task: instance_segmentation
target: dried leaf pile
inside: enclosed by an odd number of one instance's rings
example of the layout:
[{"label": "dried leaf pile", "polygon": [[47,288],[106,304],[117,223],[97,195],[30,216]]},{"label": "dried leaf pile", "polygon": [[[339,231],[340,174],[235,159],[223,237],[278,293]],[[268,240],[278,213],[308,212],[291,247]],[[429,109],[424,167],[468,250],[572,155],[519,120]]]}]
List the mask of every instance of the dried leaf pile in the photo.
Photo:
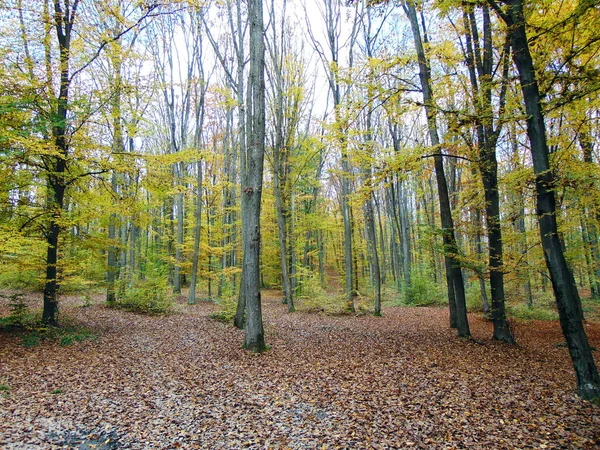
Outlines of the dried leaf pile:
[{"label": "dried leaf pile", "polygon": [[[242,350],[243,332],[208,318],[215,308],[214,304],[180,305],[178,313],[164,317],[147,317],[95,304],[85,309],[63,301],[62,312],[98,333],[98,339],[65,346],[48,340],[28,349],[22,346],[18,335],[0,333],[0,385],[6,386],[0,394],[0,447],[7,449],[85,448],[110,449],[182,448],[223,449],[250,448],[262,449],[409,448],[441,449],[600,448],[600,407],[577,398],[573,370],[557,322],[520,322],[516,327],[518,346],[510,346],[490,340],[491,324],[476,316],[470,316],[472,334],[479,342],[459,339],[447,325],[447,310],[435,308],[386,308],[383,317],[328,316],[304,313],[288,314],[275,295],[264,299],[265,331],[271,350],[259,356]],[[592,345],[600,348],[600,325],[586,324]]]}]

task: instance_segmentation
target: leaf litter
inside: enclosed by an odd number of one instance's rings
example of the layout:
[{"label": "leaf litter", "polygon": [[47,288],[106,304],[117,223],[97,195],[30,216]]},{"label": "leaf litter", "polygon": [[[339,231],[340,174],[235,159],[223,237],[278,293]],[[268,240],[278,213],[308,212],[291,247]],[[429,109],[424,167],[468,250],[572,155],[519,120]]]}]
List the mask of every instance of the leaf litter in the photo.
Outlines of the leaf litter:
[{"label": "leaf litter", "polygon": [[[103,307],[99,296],[95,305],[83,309],[70,297],[62,301],[62,313],[98,335],[98,339],[65,347],[49,340],[25,349],[15,334],[0,333],[0,383],[8,389],[0,395],[0,448],[11,449],[75,448],[80,449],[150,448],[253,449],[405,449],[512,449],[517,448],[590,449],[600,447],[600,407],[577,398],[572,368],[557,322],[519,322],[516,326],[518,345],[512,346],[491,340],[491,324],[475,314],[469,317],[475,341],[460,339],[449,327],[446,308],[385,308],[384,317],[358,316],[331,316],[298,312],[289,315],[277,294],[266,292],[263,299],[265,331],[270,350],[258,356],[242,350],[243,332],[209,318],[216,306],[205,301],[195,305],[180,304],[175,314],[155,318]],[[600,324],[585,324],[592,345],[600,347]]]}]

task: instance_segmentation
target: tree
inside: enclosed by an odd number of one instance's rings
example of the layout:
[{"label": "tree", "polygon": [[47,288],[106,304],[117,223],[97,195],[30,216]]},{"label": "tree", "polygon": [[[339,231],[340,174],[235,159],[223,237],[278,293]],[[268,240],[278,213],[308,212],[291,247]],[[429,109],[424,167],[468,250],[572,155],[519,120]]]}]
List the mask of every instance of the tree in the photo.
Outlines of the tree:
[{"label": "tree", "polygon": [[[444,254],[451,315],[454,306],[456,313],[456,325],[459,336],[464,337],[470,336],[466,307],[464,284],[460,263],[457,257],[458,249],[454,232],[454,225],[451,210],[440,142],[436,120],[436,113],[431,85],[429,64],[424,47],[414,2],[410,0],[403,3],[403,7],[409,19],[417,54],[421,87],[424,101],[431,144],[435,150],[434,160],[442,227],[442,235],[444,246]],[[451,325],[453,325],[451,316]]]},{"label": "tree", "polygon": [[[342,99],[343,95],[342,88],[340,52],[341,14],[341,5],[334,0],[323,0],[321,8],[322,16],[325,22],[326,43],[330,54],[330,59],[326,56],[319,42],[314,36],[310,27],[308,28],[313,45],[326,69],[330,93],[333,99],[334,125],[334,138],[340,148],[341,166],[341,204],[344,232],[344,257],[345,291],[348,311],[355,311],[354,298],[356,294],[354,283],[357,274],[353,273],[352,227],[350,198],[351,194],[351,185],[350,181],[351,167],[347,136],[348,128],[348,118],[343,109]],[[352,52],[357,33],[357,15],[355,13],[349,39],[349,65],[352,66]]]},{"label": "tree", "polygon": [[290,45],[292,37],[286,22],[286,12],[287,0],[282,3],[281,19],[277,20],[274,1],[271,2],[270,14],[272,37],[267,46],[270,59],[270,76],[272,95],[273,136],[272,140],[273,158],[273,184],[275,196],[279,237],[279,247],[282,277],[283,300],[291,313],[295,310],[292,286],[289,251],[291,247],[289,232],[291,228],[291,206],[292,187],[290,177],[291,168],[290,161],[291,154],[299,119],[299,111],[302,95],[300,68],[294,65]]},{"label": "tree", "polygon": [[265,46],[263,38],[264,33],[262,0],[248,0],[248,18],[250,26],[249,61],[250,66],[249,70],[247,100],[247,155],[243,155],[242,178],[242,194],[244,198],[242,203],[243,245],[243,266],[242,279],[246,308],[246,322],[245,347],[252,352],[263,352],[266,348],[264,338],[260,286],[260,261],[261,239],[260,219],[265,148]]},{"label": "tree", "polygon": [[[85,126],[93,115],[92,103],[100,101],[96,94],[82,93],[82,86],[76,82],[100,55],[107,46],[136,27],[149,16],[156,6],[134,9],[140,15],[128,22],[118,34],[109,36],[93,35],[83,42],[80,34],[87,25],[84,20],[87,16],[81,13],[84,6],[77,0],[56,0],[52,2],[43,1],[38,8],[32,4],[32,10],[39,10],[43,31],[38,41],[28,38],[21,1],[18,2],[22,38],[31,85],[41,87],[39,100],[29,105],[40,121],[39,133],[45,142],[45,150],[39,154],[40,176],[45,177],[47,194],[44,217],[49,218],[43,226],[46,245],[45,278],[42,319],[44,323],[54,326],[58,325],[58,294],[60,274],[61,235],[67,223],[68,189],[90,175],[98,175],[106,171],[101,162],[92,157],[86,162],[83,139],[78,140]],[[35,43],[37,57],[41,56],[42,70],[34,70],[31,49]],[[36,29],[36,19],[31,19],[32,29]],[[79,67],[73,68],[73,61],[78,61]]]},{"label": "tree", "polygon": [[575,370],[579,395],[585,399],[600,398],[600,379],[583,324],[583,316],[581,302],[573,274],[567,263],[558,229],[556,199],[554,189],[555,181],[550,163],[542,100],[528,40],[527,26],[523,0],[506,0],[504,9],[493,0],[487,2],[505,23],[513,50],[513,59],[518,71],[520,84],[527,114],[527,133],[530,143],[534,170],[536,177],[536,211],[546,264],[549,271],[560,319],[561,326]]},{"label": "tree", "polygon": [[491,313],[494,326],[494,338],[510,343],[514,342],[506,316],[505,305],[502,233],[500,219],[500,197],[498,185],[498,164],[496,156],[496,145],[502,129],[508,78],[508,63],[509,45],[504,46],[504,64],[499,101],[498,122],[494,124],[494,117],[492,93],[493,79],[493,50],[491,20],[487,5],[482,8],[483,22],[483,44],[479,42],[479,33],[474,9],[463,3],[463,20],[465,28],[466,46],[466,62],[469,70],[475,114],[475,124],[479,157],[479,166],[484,188],[487,233],[488,237],[490,281],[492,304]]},{"label": "tree", "polygon": [[371,62],[373,55],[375,42],[381,29],[375,30],[372,20],[370,8],[365,8],[362,14],[361,23],[363,30],[364,45],[367,58],[368,71],[367,78],[367,109],[365,121],[365,127],[364,146],[367,150],[367,155],[365,155],[362,169],[366,193],[366,198],[364,204],[364,210],[366,233],[369,256],[371,260],[372,274],[373,283],[375,288],[374,315],[381,316],[381,275],[375,223],[375,219],[372,182],[372,165],[374,148],[373,123],[374,97],[374,90],[375,76]]},{"label": "tree", "polygon": [[202,208],[202,192],[203,186],[202,157],[200,150],[202,144],[205,113],[205,101],[208,83],[205,79],[203,59],[204,56],[202,43],[201,24],[200,16],[205,12],[201,9],[194,13],[190,14],[190,18],[196,26],[197,53],[195,62],[197,66],[198,78],[195,82],[194,87],[195,126],[194,141],[193,146],[199,154],[196,171],[197,170],[196,182],[197,192],[196,209],[194,217],[195,222],[194,227],[194,237],[192,261],[192,269],[188,299],[189,304],[195,303],[196,297],[196,288],[198,276],[198,266],[200,243]]}]

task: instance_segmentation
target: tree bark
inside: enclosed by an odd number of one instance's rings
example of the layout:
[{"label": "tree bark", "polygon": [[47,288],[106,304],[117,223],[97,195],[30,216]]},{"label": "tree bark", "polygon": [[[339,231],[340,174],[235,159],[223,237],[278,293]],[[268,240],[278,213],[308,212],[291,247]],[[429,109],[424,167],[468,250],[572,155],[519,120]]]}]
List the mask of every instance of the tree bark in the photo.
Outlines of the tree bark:
[{"label": "tree bark", "polygon": [[250,64],[248,88],[247,152],[248,152],[243,183],[243,195],[245,199],[242,212],[244,257],[243,274],[243,287],[246,306],[246,323],[245,346],[248,350],[255,352],[261,352],[266,349],[264,337],[260,288],[260,256],[261,238],[260,219],[265,143],[265,81],[264,77],[265,59],[263,12],[262,0],[248,0],[248,15],[250,26]]},{"label": "tree bark", "polygon": [[[443,159],[439,152],[434,157],[434,162],[440,207],[440,213],[442,225],[442,232],[449,298],[452,291],[455,297],[456,324],[459,337],[469,337],[470,333],[467,316],[463,277],[459,261],[456,257],[458,253],[450,204],[447,182],[444,171]],[[440,142],[437,127],[431,87],[429,66],[424,49],[415,8],[413,0],[404,2],[404,8],[410,22],[419,63],[419,73],[426,113],[430,139],[432,146],[438,149]],[[450,308],[452,311],[452,305],[450,300]]]},{"label": "tree bark", "polygon": [[600,379],[583,324],[583,314],[580,299],[575,280],[566,260],[558,231],[556,215],[556,200],[554,190],[555,183],[549,161],[549,156],[541,97],[529,46],[522,0],[506,0],[507,7],[504,11],[492,0],[487,0],[507,24],[513,49],[513,59],[517,68],[527,115],[527,128],[536,179],[536,210],[545,260],[548,268],[559,314],[561,326],[575,370],[579,395],[585,399],[600,399]]},{"label": "tree bark", "polygon": [[[493,58],[491,24],[488,6],[483,6],[483,27],[484,35],[483,50],[480,46],[477,24],[472,7],[463,3],[463,20],[466,31],[466,63],[468,67],[473,95],[474,108],[477,116],[476,125],[477,144],[479,151],[479,167],[484,189],[486,226],[488,234],[489,265],[492,303],[491,313],[494,327],[493,338],[509,343],[514,342],[506,316],[505,303],[502,237],[500,219],[500,202],[498,188],[498,167],[496,155],[496,144],[501,128],[501,122],[494,128],[492,97]],[[508,75],[508,56],[509,48],[505,44],[505,57],[500,98],[499,115],[503,113]]]},{"label": "tree bark", "polygon": [[202,208],[202,195],[203,183],[202,164],[202,160],[200,157],[197,163],[197,201],[195,213],[194,238],[192,262],[192,268],[189,292],[188,295],[188,304],[194,304],[196,301],[196,290],[198,274],[199,250],[200,243]]},{"label": "tree bark", "polygon": [[67,120],[69,104],[70,72],[69,73],[71,33],[77,11],[78,4],[77,0],[70,6],[67,0],[64,10],[59,0],[54,0],[54,6],[56,23],[55,28],[58,42],[59,56],[60,84],[56,110],[53,114],[52,121],[52,137],[55,147],[59,154],[51,158],[49,165],[53,170],[48,176],[50,221],[46,235],[47,246],[46,267],[42,320],[46,325],[58,326],[58,273],[57,268],[59,248],[60,223],[64,206],[64,197],[66,188],[65,173],[67,169],[67,159],[69,152],[69,146],[67,136]]}]

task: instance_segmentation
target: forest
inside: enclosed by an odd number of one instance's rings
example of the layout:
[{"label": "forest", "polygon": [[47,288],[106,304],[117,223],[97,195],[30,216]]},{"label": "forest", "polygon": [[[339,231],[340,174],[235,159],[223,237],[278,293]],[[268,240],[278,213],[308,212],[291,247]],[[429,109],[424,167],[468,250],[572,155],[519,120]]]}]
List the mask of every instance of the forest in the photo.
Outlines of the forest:
[{"label": "forest", "polygon": [[100,0],[1,0],[0,5],[0,413],[0,447],[17,448],[593,448],[600,443],[600,377],[594,360],[600,339],[600,10],[595,0]]}]

